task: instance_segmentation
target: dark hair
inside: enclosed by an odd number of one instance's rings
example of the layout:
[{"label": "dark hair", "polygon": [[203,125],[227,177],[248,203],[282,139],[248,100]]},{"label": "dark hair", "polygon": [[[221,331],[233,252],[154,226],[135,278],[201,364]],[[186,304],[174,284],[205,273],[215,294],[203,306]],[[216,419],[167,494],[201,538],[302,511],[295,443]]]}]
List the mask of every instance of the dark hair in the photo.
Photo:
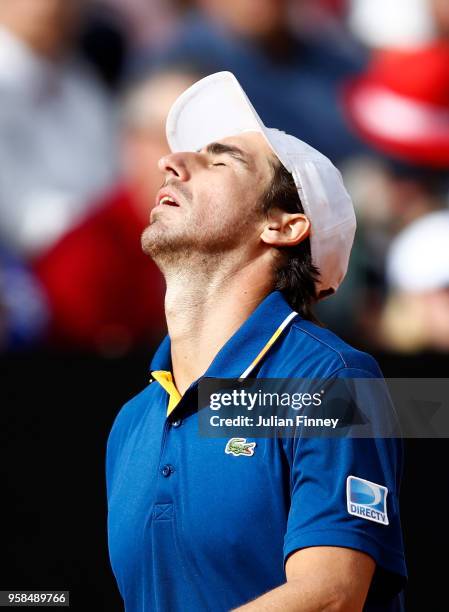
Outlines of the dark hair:
[{"label": "dark hair", "polygon": [[[275,289],[282,291],[289,305],[303,317],[316,323],[320,324],[312,309],[317,300],[317,296],[315,284],[319,278],[319,270],[312,262],[310,242],[309,236],[297,245],[289,247],[276,247],[280,254],[279,262],[275,272]],[[293,177],[280,162],[273,162],[274,175],[271,183],[262,198],[261,204],[263,214],[268,215],[272,209],[277,208],[290,213],[305,213]]]}]

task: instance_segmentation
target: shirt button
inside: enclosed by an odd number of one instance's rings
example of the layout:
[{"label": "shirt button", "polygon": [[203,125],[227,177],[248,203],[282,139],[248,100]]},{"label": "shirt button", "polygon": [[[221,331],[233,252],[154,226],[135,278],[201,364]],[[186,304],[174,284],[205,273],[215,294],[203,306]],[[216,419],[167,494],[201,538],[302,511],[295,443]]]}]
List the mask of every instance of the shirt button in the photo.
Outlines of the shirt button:
[{"label": "shirt button", "polygon": [[166,465],[164,465],[161,469],[161,473],[163,476],[167,478],[168,477],[174,472],[174,467],[168,464]]},{"label": "shirt button", "polygon": [[173,421],[172,423],[172,427],[176,428],[180,426],[182,422],[179,418],[178,420]]}]

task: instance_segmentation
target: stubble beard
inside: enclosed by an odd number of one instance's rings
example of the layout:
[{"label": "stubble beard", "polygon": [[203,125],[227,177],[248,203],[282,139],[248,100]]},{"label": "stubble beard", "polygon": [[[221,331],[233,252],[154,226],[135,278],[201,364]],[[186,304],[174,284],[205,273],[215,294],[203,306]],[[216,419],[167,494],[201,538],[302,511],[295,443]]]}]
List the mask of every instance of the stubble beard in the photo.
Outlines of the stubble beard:
[{"label": "stubble beard", "polygon": [[158,222],[153,222],[143,232],[141,238],[141,244],[143,252],[154,260],[157,265],[163,270],[166,266],[171,265],[180,257],[181,253],[185,248],[181,245],[186,240],[181,236],[173,236],[170,230],[166,228]]},{"label": "stubble beard", "polygon": [[141,239],[142,251],[151,258],[165,275],[171,272],[190,269],[192,271],[197,268],[204,274],[208,268],[216,270],[222,260],[240,247],[245,240],[248,228],[244,222],[236,231],[235,222],[224,224],[220,220],[216,225],[205,230],[203,224],[190,219],[183,226],[176,230],[172,227],[168,227],[157,219],[144,230]]}]

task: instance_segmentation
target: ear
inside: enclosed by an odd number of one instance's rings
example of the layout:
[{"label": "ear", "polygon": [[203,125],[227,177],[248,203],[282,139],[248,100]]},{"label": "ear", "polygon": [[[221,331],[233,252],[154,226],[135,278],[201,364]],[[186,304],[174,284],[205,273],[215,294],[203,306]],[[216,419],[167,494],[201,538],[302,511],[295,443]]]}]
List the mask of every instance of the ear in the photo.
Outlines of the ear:
[{"label": "ear", "polygon": [[276,209],[270,213],[269,219],[267,219],[260,237],[262,241],[269,245],[277,247],[284,247],[295,246],[304,240],[309,236],[311,227],[309,219],[303,213],[289,213]]}]

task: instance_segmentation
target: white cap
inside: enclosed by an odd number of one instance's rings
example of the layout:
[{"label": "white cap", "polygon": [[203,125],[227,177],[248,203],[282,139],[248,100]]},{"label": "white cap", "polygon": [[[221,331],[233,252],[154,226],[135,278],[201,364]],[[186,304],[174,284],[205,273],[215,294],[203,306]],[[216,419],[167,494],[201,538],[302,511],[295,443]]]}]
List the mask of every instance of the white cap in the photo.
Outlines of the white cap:
[{"label": "white cap", "polygon": [[171,108],[166,121],[167,140],[172,151],[198,151],[212,142],[250,130],[262,133],[281,162],[293,176],[304,211],[311,224],[310,240],[312,260],[321,273],[316,286],[318,296],[321,291],[336,290],[346,274],[356,226],[353,204],[344,186],[340,172],[325,156],[300,140],[279,130],[265,127],[257,113],[234,75],[225,71],[210,75],[195,83],[179,96]]},{"label": "white cap", "polygon": [[449,287],[449,211],[445,210],[428,214],[418,219],[405,228],[392,242],[387,259],[387,276],[390,284],[395,288],[403,291],[416,292],[424,292]]}]

